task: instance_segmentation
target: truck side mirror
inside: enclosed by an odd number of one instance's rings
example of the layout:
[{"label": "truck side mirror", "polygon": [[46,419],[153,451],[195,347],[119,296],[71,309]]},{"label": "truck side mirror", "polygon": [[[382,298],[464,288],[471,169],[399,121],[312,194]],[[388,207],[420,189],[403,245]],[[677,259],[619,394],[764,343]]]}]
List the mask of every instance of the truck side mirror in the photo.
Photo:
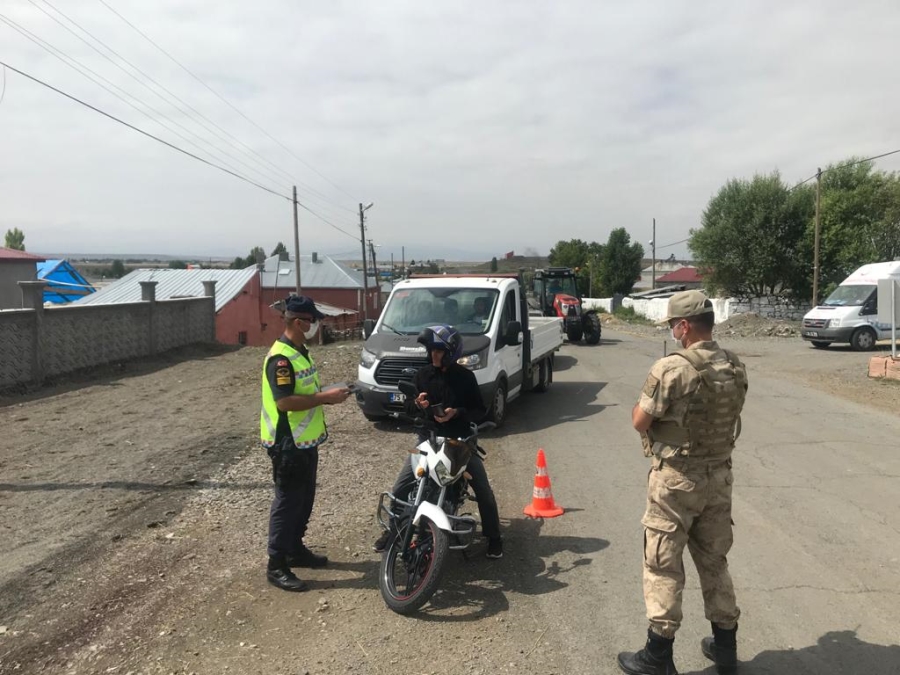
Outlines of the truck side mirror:
[{"label": "truck side mirror", "polygon": [[522,329],[521,322],[513,320],[507,323],[506,329],[504,335],[504,343],[507,345],[514,346],[520,344],[522,336],[521,337]]},{"label": "truck side mirror", "polygon": [[376,323],[374,319],[366,319],[363,323],[363,336],[366,340],[372,333],[374,329],[375,323]]}]

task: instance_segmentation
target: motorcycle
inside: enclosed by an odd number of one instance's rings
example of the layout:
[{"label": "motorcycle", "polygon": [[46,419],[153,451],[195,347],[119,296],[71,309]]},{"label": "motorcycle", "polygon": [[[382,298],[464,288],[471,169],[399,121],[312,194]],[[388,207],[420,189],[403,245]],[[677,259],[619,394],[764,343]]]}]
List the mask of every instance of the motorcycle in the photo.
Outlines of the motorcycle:
[{"label": "motorcycle", "polygon": [[[469,547],[474,539],[477,522],[471,515],[458,515],[465,502],[471,499],[465,469],[472,455],[483,450],[477,446],[478,433],[496,427],[493,422],[472,425],[469,437],[456,439],[437,436],[434,422],[419,416],[413,420],[415,425],[428,431],[429,437],[417,446],[418,455],[411,460],[416,483],[408,495],[395,495],[387,491],[380,495],[376,517],[382,527],[392,533],[383,555],[379,575],[379,585],[383,599],[390,609],[399,614],[411,614],[428,602],[439,586],[450,550],[463,550]],[[405,380],[397,384],[408,399],[414,399],[417,394],[414,386]]]}]

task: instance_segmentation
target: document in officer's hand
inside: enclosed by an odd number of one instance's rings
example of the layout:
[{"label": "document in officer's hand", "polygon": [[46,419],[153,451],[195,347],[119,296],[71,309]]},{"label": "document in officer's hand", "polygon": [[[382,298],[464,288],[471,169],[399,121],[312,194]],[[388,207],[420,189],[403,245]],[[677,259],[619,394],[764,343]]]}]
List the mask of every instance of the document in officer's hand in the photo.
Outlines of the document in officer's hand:
[{"label": "document in officer's hand", "polygon": [[338,389],[348,389],[352,393],[358,390],[358,386],[354,383],[341,382],[337,382],[326,386],[322,388],[322,391],[326,391]]}]

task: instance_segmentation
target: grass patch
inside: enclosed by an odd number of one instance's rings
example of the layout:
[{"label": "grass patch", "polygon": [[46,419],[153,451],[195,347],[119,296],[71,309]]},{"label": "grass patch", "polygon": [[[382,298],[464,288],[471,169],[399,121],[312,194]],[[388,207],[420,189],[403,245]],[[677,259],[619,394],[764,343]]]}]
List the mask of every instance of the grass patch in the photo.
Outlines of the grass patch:
[{"label": "grass patch", "polygon": [[645,325],[656,325],[653,321],[636,312],[633,307],[619,306],[613,313],[617,318],[625,322],[629,323]]}]

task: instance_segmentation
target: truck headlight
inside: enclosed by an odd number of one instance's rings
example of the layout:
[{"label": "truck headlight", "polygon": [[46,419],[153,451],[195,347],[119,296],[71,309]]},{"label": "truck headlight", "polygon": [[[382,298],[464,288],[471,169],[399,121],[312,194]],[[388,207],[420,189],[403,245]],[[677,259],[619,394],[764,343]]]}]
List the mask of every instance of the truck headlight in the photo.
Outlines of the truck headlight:
[{"label": "truck headlight", "polygon": [[364,348],[363,347],[361,354],[360,361],[360,365],[366,368],[371,368],[377,360],[377,355],[374,353]]},{"label": "truck headlight", "polygon": [[834,318],[836,319],[830,319],[825,321],[822,328],[837,327],[841,326],[841,318]]},{"label": "truck headlight", "polygon": [[487,356],[488,348],[469,355],[464,356],[458,359],[457,363],[471,370],[478,370],[486,367],[487,363]]}]

